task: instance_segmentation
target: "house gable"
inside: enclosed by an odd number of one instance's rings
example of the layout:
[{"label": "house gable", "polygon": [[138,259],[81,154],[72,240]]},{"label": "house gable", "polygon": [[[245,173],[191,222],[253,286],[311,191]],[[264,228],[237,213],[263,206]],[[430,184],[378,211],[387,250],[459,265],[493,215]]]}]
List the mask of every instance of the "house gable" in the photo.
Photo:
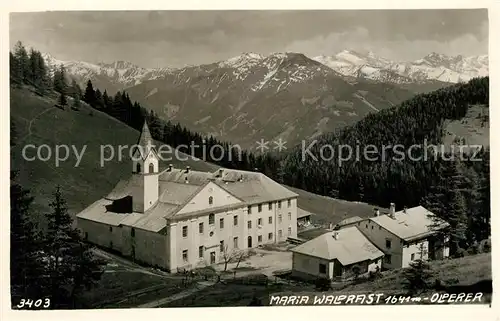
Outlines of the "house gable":
[{"label": "house gable", "polygon": [[214,183],[213,182],[209,182],[176,213],[181,214],[198,211],[209,208],[219,208],[228,205],[232,205],[242,203],[242,201],[226,191]]}]

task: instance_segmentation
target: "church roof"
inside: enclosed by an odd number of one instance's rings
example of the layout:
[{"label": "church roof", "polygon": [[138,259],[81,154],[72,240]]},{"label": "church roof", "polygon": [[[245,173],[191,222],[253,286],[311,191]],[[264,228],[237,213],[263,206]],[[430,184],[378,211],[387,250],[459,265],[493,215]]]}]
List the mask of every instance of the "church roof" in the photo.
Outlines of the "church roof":
[{"label": "church roof", "polygon": [[[163,229],[167,223],[166,219],[181,219],[208,214],[215,211],[221,211],[233,208],[297,197],[297,194],[292,192],[261,173],[235,170],[222,168],[214,172],[203,172],[191,170],[173,168],[169,170],[165,170],[159,174],[159,198],[156,204],[144,213],[140,213],[134,208],[132,213],[115,213],[108,210],[113,201],[122,199],[128,196],[132,197],[134,203],[140,201],[143,188],[143,181],[141,175],[134,174],[128,179],[120,181],[106,197],[96,202],[77,215],[77,217],[113,225],[126,225],[157,232]],[[180,214],[176,214],[201,191],[205,186],[211,182],[243,202],[215,208],[209,208]]]},{"label": "church roof", "polygon": [[146,147],[148,143],[153,141],[149,128],[147,124],[147,121],[144,121],[143,127],[137,145],[144,147]]},{"label": "church roof", "polygon": [[137,143],[137,148],[141,154],[142,158],[146,158],[151,150],[154,150],[153,146],[154,142],[154,141],[151,134],[146,120],[145,119],[143,126],[141,133],[141,134]]}]

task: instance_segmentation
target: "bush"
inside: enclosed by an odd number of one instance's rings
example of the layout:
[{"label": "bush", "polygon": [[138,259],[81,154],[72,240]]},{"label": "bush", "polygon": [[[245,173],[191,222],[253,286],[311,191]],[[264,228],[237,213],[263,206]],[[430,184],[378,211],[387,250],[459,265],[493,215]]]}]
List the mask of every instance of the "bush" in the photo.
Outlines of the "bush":
[{"label": "bush", "polygon": [[321,291],[327,291],[332,289],[331,283],[329,279],[325,278],[318,278],[315,283],[316,290]]},{"label": "bush", "polygon": [[489,241],[486,241],[483,246],[483,252],[488,253],[491,251],[491,245]]}]

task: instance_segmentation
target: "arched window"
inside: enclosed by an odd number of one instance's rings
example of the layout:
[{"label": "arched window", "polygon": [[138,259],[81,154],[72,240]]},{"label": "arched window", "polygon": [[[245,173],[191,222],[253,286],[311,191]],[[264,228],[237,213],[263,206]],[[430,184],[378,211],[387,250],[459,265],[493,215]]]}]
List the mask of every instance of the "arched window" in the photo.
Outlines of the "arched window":
[{"label": "arched window", "polygon": [[152,162],[149,166],[149,173],[154,173],[155,172],[154,168],[154,164]]},{"label": "arched window", "polygon": [[136,172],[139,173],[141,172],[141,165],[138,163],[137,162],[136,168]]},{"label": "arched window", "polygon": [[213,203],[213,198],[211,195],[209,198],[209,205],[212,205]]}]

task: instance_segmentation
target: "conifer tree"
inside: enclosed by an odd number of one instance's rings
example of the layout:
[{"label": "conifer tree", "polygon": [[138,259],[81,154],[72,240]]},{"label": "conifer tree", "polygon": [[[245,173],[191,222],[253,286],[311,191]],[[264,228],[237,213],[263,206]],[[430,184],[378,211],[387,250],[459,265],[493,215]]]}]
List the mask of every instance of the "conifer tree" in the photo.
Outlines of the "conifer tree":
[{"label": "conifer tree", "polygon": [[81,105],[80,101],[80,97],[78,93],[76,92],[72,95],[73,97],[72,108],[76,110],[80,110],[79,109]]},{"label": "conifer tree", "polygon": [[63,107],[67,105],[67,101],[66,94],[63,92],[61,92],[58,100],[59,105]]},{"label": "conifer tree", "polygon": [[84,95],[83,100],[91,106],[95,108],[96,102],[95,92],[91,81],[92,80],[88,80]]},{"label": "conifer tree", "polygon": [[24,46],[20,41],[18,41],[15,46],[14,53],[17,63],[17,67],[15,71],[16,78],[18,78],[20,82],[25,82],[28,80],[29,72],[29,57],[25,47]]},{"label": "conifer tree", "polygon": [[54,74],[54,78],[53,82],[54,90],[60,93],[67,93],[68,85],[67,87],[66,78],[66,71],[64,65],[60,65],[59,69],[56,70]]},{"label": "conifer tree", "polygon": [[427,256],[426,250],[423,243],[419,246],[419,258],[410,263],[410,266],[403,271],[405,277],[404,286],[409,293],[409,294],[414,295],[419,294],[425,291],[430,289],[432,285],[432,279],[433,275],[429,265],[426,258]]},{"label": "conifer tree", "polygon": [[13,82],[18,82],[20,81],[18,65],[18,62],[16,58],[12,52],[9,52],[9,61],[10,81]]},{"label": "conifer tree", "polygon": [[98,89],[96,89],[95,92],[95,108],[98,109],[103,109],[104,105],[103,97],[100,90]]},{"label": "conifer tree", "polygon": [[453,255],[459,252],[459,249],[467,246],[467,208],[464,196],[465,179],[461,171],[461,165],[457,160],[445,162],[444,167],[439,182],[431,188],[430,193],[422,199],[422,205],[435,214],[437,218],[444,220],[450,224],[450,228],[446,231],[450,233],[450,250]]},{"label": "conifer tree", "polygon": [[10,225],[10,250],[11,292],[13,303],[17,302],[21,298],[27,298],[35,296],[41,296],[43,292],[42,284],[45,273],[44,266],[41,255],[39,233],[36,224],[32,221],[33,213],[32,205],[33,199],[29,191],[23,188],[17,181],[17,173],[11,170],[10,201],[11,208]]},{"label": "conifer tree", "polygon": [[50,279],[50,294],[55,307],[62,307],[75,306],[76,297],[80,290],[93,286],[100,278],[103,271],[102,266],[104,262],[95,258],[92,253],[90,247],[84,243],[79,231],[72,226],[72,219],[67,210],[67,207],[61,191],[60,186],[58,186],[54,194],[54,198],[50,205],[53,211],[47,214],[48,230],[44,238],[45,243],[44,248],[50,259],[49,271]]}]

